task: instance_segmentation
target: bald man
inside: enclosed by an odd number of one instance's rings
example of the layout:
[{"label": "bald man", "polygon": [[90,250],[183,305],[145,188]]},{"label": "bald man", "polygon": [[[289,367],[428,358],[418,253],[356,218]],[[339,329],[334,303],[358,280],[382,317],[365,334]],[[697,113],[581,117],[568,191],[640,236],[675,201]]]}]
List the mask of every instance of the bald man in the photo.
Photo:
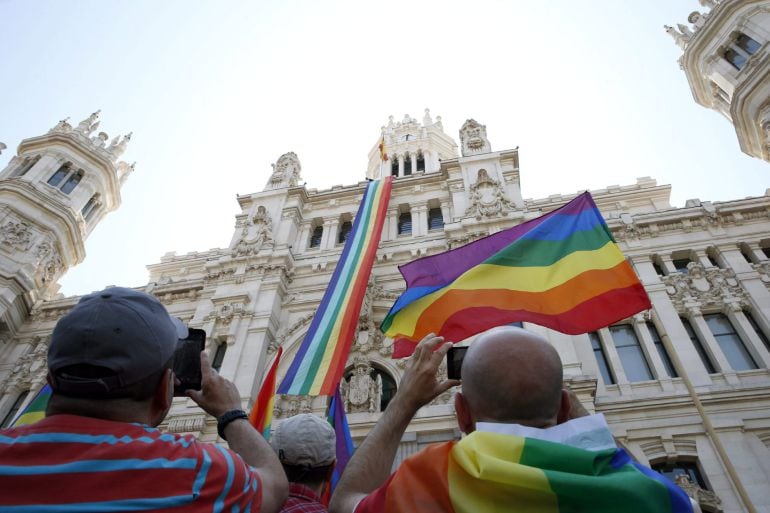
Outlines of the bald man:
[{"label": "bald man", "polygon": [[467,435],[461,441],[434,444],[405,460],[394,474],[389,474],[402,436],[417,410],[451,387],[461,384],[458,380],[436,381],[437,370],[452,345],[431,334],[418,344],[396,394],[377,424],[351,458],[333,495],[329,509],[330,513],[407,512],[543,511],[616,512],[626,500],[635,512],[692,512],[691,503],[684,492],[658,474],[635,464],[624,451],[617,448],[602,415],[590,416],[563,386],[562,364],[556,350],[540,336],[517,327],[503,327],[485,332],[469,347],[462,365],[462,391],[455,394],[455,408],[459,429]]}]

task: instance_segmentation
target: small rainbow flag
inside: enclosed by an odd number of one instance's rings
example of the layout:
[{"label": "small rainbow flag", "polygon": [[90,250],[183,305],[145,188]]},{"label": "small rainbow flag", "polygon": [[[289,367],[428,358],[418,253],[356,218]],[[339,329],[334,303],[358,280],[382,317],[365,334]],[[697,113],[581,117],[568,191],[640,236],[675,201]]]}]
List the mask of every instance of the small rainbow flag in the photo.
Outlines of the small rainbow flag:
[{"label": "small rainbow flag", "polygon": [[532,322],[568,334],[579,334],[593,331],[651,307],[648,296],[633,270],[620,251],[590,194],[586,192],[555,211],[448,252],[419,259],[399,267],[408,288],[398,299],[382,323],[381,330],[395,340],[393,358],[409,356],[419,340],[432,331],[455,343],[493,327],[520,321]]},{"label": "small rainbow flag", "polygon": [[336,463],[333,471],[332,478],[328,483],[322,495],[322,503],[328,505],[331,496],[344,470],[354,451],[354,447],[339,388],[338,386],[331,402],[328,414],[327,419],[334,429],[336,436]]},{"label": "small rainbow flag", "polygon": [[277,371],[282,353],[283,347],[279,346],[276,357],[264,379],[250,413],[249,418],[250,423],[261,433],[267,441],[270,437],[271,425],[272,421]]},{"label": "small rainbow flag", "polygon": [[693,513],[693,508],[686,493],[660,474],[633,462],[625,450],[610,448],[594,451],[538,439],[476,431],[459,441],[432,445],[404,461],[384,485],[363,499],[356,508],[356,513],[409,513],[417,511],[428,513],[455,513],[501,511],[554,513],[567,512],[616,513]]},{"label": "small rainbow flag", "polygon": [[45,417],[45,412],[52,393],[52,389],[50,385],[46,384],[39,391],[13,423],[10,427],[18,427],[33,424]]},{"label": "small rainbow flag", "polygon": [[379,242],[391,192],[392,177],[369,182],[358,210],[354,223],[332,277],[308,331],[288,371],[278,389],[278,393],[301,395],[333,395],[342,375],[353,339],[364,295]]}]

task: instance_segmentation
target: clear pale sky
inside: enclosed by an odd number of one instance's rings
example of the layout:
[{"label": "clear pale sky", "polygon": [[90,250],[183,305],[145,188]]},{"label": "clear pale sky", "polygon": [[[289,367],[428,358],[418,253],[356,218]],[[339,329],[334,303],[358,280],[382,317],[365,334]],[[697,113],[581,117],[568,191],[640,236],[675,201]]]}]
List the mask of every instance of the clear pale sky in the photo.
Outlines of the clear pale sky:
[{"label": "clear pale sky", "polygon": [[87,259],[60,280],[64,294],[82,294],[110,285],[141,286],[149,280],[145,265],[157,262],[166,251],[185,253],[228,245],[239,208],[234,196],[262,190],[278,157],[289,150],[299,154],[307,187],[324,188],[363,180],[369,151],[391,113],[400,120],[406,112],[420,120],[425,107],[442,116],[445,130],[457,140],[459,128],[468,117],[485,124],[494,150],[520,147],[522,193],[526,199],[632,183],[646,175],[673,186],[672,204],[681,207],[688,198],[715,201],[762,195],[770,185],[770,165],[740,153],[732,125],[720,115],[696,105],[676,60],[682,52],[662,29],[663,24],[685,23],[689,12],[702,9],[696,0],[488,1],[337,1],[127,1],[123,2],[0,0],[0,140],[10,147],[0,155],[0,167],[4,167],[23,138],[42,134],[67,115],[75,122],[102,108],[101,127],[111,136],[131,131],[135,134],[123,158],[138,165],[122,190],[123,205],[100,223],[86,243]]}]

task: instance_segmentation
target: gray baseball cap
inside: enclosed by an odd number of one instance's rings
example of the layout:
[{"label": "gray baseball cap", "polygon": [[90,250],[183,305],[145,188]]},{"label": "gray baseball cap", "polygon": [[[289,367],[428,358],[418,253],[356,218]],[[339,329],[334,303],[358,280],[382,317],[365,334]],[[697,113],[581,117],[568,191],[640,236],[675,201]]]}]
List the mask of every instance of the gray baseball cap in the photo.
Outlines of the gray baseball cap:
[{"label": "gray baseball cap", "polygon": [[271,436],[271,444],[283,464],[288,465],[303,466],[312,468],[330,465],[336,458],[336,435],[334,430],[328,422],[313,414],[306,413],[293,416],[281,422]]},{"label": "gray baseball cap", "polygon": [[[67,395],[108,394],[112,391],[135,384],[157,372],[171,359],[180,339],[187,337],[187,328],[177,319],[170,316],[163,305],[154,296],[128,288],[112,287],[82,297],[73,309],[58,321],[54,329],[48,354],[48,365],[52,389]],[[109,370],[107,377],[92,377],[74,376],[66,372],[67,368],[76,365],[87,365]]]}]

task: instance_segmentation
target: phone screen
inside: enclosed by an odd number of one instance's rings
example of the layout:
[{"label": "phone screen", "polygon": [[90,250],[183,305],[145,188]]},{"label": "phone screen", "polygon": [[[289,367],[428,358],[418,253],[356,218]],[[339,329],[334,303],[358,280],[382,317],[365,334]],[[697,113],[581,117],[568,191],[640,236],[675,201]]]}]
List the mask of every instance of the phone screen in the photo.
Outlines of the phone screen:
[{"label": "phone screen", "polygon": [[466,346],[462,346],[458,347],[453,347],[448,351],[446,356],[447,360],[447,375],[448,379],[461,379],[461,368],[464,357],[468,347]]},{"label": "phone screen", "polygon": [[174,387],[174,396],[185,396],[185,391],[189,389],[197,390],[201,390],[201,365],[200,354],[203,350],[205,346],[206,332],[200,329],[189,328],[189,333],[187,338],[179,340],[175,353],[173,369],[176,377],[180,383]]}]

